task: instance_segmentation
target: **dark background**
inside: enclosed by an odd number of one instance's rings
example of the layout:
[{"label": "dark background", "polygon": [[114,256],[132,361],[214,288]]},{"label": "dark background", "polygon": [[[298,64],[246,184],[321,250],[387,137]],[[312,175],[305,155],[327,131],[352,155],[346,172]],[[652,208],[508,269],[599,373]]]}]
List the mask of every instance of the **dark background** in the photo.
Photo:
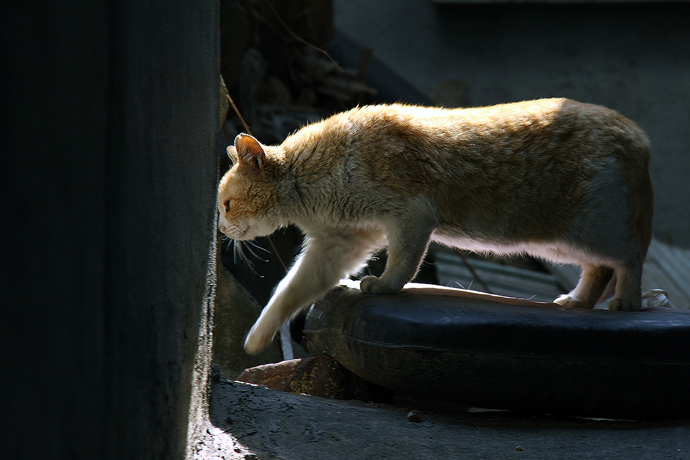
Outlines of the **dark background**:
[{"label": "dark background", "polygon": [[112,2],[4,2],[0,10],[0,63],[2,67],[1,148],[3,246],[1,284],[3,316],[0,322],[2,379],[2,458],[89,459],[180,458],[184,455],[190,411],[196,403],[192,386],[195,359],[214,282],[209,255],[213,247],[219,123],[219,71],[218,5],[217,1],[127,0]]}]

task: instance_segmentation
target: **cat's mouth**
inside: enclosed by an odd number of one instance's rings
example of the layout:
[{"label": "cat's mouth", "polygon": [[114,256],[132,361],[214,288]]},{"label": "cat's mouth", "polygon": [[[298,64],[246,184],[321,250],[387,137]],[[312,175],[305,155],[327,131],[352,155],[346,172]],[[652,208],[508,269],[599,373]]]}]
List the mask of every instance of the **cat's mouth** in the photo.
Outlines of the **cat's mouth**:
[{"label": "cat's mouth", "polygon": [[[234,229],[234,231],[232,232],[226,233],[226,235],[233,239],[240,240],[241,240],[247,235],[248,231],[247,229],[241,229],[237,228],[239,229]],[[233,234],[228,234],[231,233]]]},{"label": "cat's mouth", "polygon": [[221,232],[231,239],[244,241],[249,240],[253,240],[259,237],[269,235],[275,231],[278,227],[272,227],[268,224],[264,222],[253,222],[240,226],[236,224],[232,224],[220,227]]},{"label": "cat's mouth", "polygon": [[241,228],[234,225],[227,226],[222,224],[219,225],[219,229],[226,237],[233,239],[241,240],[248,232],[248,228]]}]

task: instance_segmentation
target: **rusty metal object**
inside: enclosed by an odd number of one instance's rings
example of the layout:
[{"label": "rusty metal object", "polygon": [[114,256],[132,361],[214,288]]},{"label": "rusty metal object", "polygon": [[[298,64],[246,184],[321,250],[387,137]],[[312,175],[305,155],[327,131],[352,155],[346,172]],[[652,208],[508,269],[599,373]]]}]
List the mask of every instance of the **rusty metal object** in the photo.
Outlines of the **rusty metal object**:
[{"label": "rusty metal object", "polygon": [[292,393],[346,400],[353,399],[382,403],[393,403],[392,391],[366,381],[346,369],[340,364],[329,356],[322,356],[290,360],[272,364],[268,364],[246,369],[235,379],[243,382],[266,386],[268,388]]}]

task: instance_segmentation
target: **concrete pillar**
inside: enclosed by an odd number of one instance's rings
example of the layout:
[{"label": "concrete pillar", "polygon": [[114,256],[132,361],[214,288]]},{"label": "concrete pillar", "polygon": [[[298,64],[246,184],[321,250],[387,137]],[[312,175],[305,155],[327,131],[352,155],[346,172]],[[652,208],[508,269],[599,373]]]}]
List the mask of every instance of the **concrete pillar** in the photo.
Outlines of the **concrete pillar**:
[{"label": "concrete pillar", "polygon": [[3,404],[2,415],[3,457],[18,459],[171,459],[184,457],[190,424],[190,408],[203,409],[208,323],[214,286],[213,251],[219,91],[218,0],[124,0],[115,2],[6,2],[0,8],[0,60],[3,74],[0,124],[3,242],[0,285],[3,306],[0,321]]}]

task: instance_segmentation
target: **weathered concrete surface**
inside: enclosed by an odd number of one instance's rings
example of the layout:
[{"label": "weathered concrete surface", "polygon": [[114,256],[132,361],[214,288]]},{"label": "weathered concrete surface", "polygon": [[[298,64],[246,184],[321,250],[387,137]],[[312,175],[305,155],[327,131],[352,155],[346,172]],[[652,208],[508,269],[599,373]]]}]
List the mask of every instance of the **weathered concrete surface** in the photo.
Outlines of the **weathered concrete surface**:
[{"label": "weathered concrete surface", "polygon": [[495,412],[472,414],[457,414],[420,410],[421,423],[408,422],[408,408],[333,400],[289,394],[237,382],[217,381],[212,385],[211,422],[204,437],[195,450],[195,459],[286,459],[295,460],[325,458],[334,460],[379,459],[545,459],[573,460],[590,459],[613,460],[631,460],[690,459],[690,426],[687,421],[649,422],[602,421],[525,416]]}]

